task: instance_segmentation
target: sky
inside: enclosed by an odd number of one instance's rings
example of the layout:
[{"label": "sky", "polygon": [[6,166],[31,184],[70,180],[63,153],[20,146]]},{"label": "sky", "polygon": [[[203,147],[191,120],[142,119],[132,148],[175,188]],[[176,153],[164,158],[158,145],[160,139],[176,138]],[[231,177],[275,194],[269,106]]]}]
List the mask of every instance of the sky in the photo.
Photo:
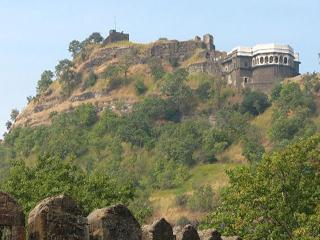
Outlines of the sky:
[{"label": "sky", "polygon": [[5,124],[8,119],[13,108],[23,110],[27,103],[27,96],[35,96],[36,86],[42,72],[47,69],[52,70],[59,60],[70,57],[68,46],[69,42],[75,39],[83,40],[93,32],[99,32],[105,37],[109,30],[114,28],[116,22],[117,30],[129,33],[131,41],[138,42],[147,42],[154,41],[161,37],[182,40],[192,39],[196,35],[201,36],[206,33],[214,35],[216,49],[227,51],[238,45],[245,46],[250,46],[260,43],[272,43],[289,44],[300,54],[301,66],[301,73],[319,71],[320,67],[318,56],[320,49],[320,33],[319,29],[320,17],[320,0],[230,0],[226,1],[206,0],[199,1],[191,0],[58,0],[0,0],[0,136],[5,130]]}]

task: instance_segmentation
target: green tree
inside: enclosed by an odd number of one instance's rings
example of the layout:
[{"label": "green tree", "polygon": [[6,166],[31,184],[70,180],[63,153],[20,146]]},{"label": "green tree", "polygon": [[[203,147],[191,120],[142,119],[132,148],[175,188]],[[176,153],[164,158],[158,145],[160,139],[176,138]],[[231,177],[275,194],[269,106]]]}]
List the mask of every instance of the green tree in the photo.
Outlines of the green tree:
[{"label": "green tree", "polygon": [[104,39],[99,32],[93,32],[85,41],[85,42],[92,43],[101,43]]},{"label": "green tree", "polygon": [[80,79],[79,75],[75,72],[74,67],[74,63],[71,61],[67,59],[63,59],[65,60],[61,60],[55,68],[56,72],[56,76],[60,83],[62,84],[63,88],[62,93],[65,95],[69,95],[72,91],[77,85],[79,83]]},{"label": "green tree", "polygon": [[14,122],[18,116],[19,114],[19,110],[16,109],[12,109],[11,113],[10,114],[10,119]]},{"label": "green tree", "polygon": [[[283,149],[279,152],[265,155],[259,164],[252,166],[246,166],[238,168],[229,172],[229,186],[224,189],[221,195],[221,201],[218,208],[214,211],[202,225],[202,227],[215,227],[223,233],[227,235],[239,235],[245,239],[317,239],[319,232],[314,230],[319,229],[315,223],[319,224],[316,216],[318,210],[320,199],[320,177],[319,173],[320,167],[320,157],[319,150],[320,136],[317,135],[308,139],[300,141]],[[308,222],[307,227],[304,221]],[[306,237],[310,234],[310,238]]]},{"label": "green tree", "polygon": [[188,73],[185,69],[180,69],[172,73],[167,74],[161,86],[161,92],[164,96],[169,97],[178,108],[181,113],[188,113],[192,109],[194,108],[196,103],[191,89],[186,83],[187,79]]},{"label": "green tree", "polygon": [[54,75],[52,71],[48,70],[45,70],[41,75],[41,77],[37,84],[37,94],[41,94],[45,92],[49,87],[52,84]]},{"label": "green tree", "polygon": [[77,40],[74,40],[70,42],[68,50],[69,50],[69,53],[70,51],[73,57],[74,57],[78,55],[82,50],[83,47],[81,43]]},{"label": "green tree", "polygon": [[248,112],[255,116],[260,114],[262,113],[271,105],[269,101],[268,96],[264,93],[257,91],[250,90],[246,90],[244,93],[243,100],[241,104],[242,111],[244,112]]}]

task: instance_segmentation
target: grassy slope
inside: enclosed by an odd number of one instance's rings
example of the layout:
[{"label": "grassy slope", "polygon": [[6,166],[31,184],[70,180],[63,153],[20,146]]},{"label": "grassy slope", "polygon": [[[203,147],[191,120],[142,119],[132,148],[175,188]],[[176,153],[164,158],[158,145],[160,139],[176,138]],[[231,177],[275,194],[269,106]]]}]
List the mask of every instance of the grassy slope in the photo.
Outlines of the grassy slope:
[{"label": "grassy slope", "polygon": [[180,217],[184,216],[190,219],[198,219],[204,216],[206,213],[193,212],[185,208],[180,207],[176,206],[175,202],[175,198],[177,194],[185,193],[189,194],[192,193],[192,188],[206,184],[211,185],[213,189],[215,194],[219,191],[221,187],[225,186],[228,182],[228,177],[225,171],[241,165],[240,163],[219,163],[201,165],[197,166],[191,170],[191,177],[180,187],[174,189],[168,190],[155,191],[151,197],[151,201],[153,205],[155,211],[153,217],[150,221],[160,217],[164,217],[172,222],[176,222]]}]

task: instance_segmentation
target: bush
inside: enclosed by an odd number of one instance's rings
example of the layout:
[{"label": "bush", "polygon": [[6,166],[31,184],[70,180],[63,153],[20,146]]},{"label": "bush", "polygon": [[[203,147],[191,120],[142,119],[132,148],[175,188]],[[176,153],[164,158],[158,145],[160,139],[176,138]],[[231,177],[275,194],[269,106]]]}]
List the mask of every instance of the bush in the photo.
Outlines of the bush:
[{"label": "bush", "polygon": [[112,91],[121,87],[122,84],[123,86],[124,81],[125,83],[124,79],[120,78],[113,78],[111,79],[110,79],[107,85],[106,90],[108,92]]},{"label": "bush", "polygon": [[244,143],[243,150],[243,155],[251,162],[256,162],[262,159],[263,154],[265,153],[265,148],[264,150],[263,144],[262,146],[259,142],[253,141],[247,141]]},{"label": "bush", "polygon": [[200,84],[196,90],[196,93],[199,98],[203,101],[207,100],[210,96],[211,90],[211,83],[207,82],[204,82]]},{"label": "bush", "polygon": [[137,95],[141,95],[145,93],[147,90],[147,88],[143,81],[139,79],[139,81],[138,79],[135,83],[135,90],[137,94]]},{"label": "bush", "polygon": [[186,206],[188,201],[188,196],[185,194],[178,194],[175,198],[175,202],[177,206],[182,207]]},{"label": "bush", "polygon": [[97,81],[97,77],[93,71],[90,71],[87,78],[85,80],[83,87],[85,89],[91,87],[95,85]]},{"label": "bush", "polygon": [[188,201],[188,207],[192,210],[196,211],[200,211],[204,212],[212,210],[214,205],[213,202],[213,192],[211,186],[207,185],[203,185],[196,188],[191,196]]},{"label": "bush", "polygon": [[165,73],[165,72],[162,65],[160,60],[155,59],[151,59],[148,64],[150,68],[152,76],[153,76],[155,81],[157,81],[164,77]]}]

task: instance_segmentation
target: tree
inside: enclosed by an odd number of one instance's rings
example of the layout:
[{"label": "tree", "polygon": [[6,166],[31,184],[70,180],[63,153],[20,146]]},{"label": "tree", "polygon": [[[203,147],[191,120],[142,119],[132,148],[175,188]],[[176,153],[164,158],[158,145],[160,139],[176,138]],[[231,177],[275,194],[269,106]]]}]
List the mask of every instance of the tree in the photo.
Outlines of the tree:
[{"label": "tree", "polygon": [[99,32],[93,32],[86,40],[86,42],[93,43],[101,43],[104,39]]},{"label": "tree", "polygon": [[63,94],[65,95],[69,95],[71,92],[79,82],[80,78],[78,74],[74,71],[74,63],[71,61],[67,59],[64,59],[59,62],[55,69],[56,71],[56,76],[59,81],[63,86]]},{"label": "tree", "polygon": [[178,108],[180,113],[188,113],[195,105],[194,97],[191,88],[186,84],[188,73],[185,69],[180,69],[172,73],[167,74],[162,84],[160,89],[162,94],[167,97],[169,97]]},{"label": "tree", "polygon": [[308,139],[302,140],[279,151],[264,156],[260,163],[254,166],[246,166],[238,168],[229,172],[229,186],[224,189],[221,194],[221,201],[218,208],[212,213],[202,225],[203,228],[212,227],[216,228],[226,235],[239,235],[245,239],[316,239],[319,235],[319,217],[316,215],[319,213],[320,191],[320,155],[319,153],[320,135],[316,135]]},{"label": "tree", "polygon": [[271,104],[270,103],[267,95],[266,94],[259,91],[246,90],[244,93],[243,102],[242,100],[241,107],[243,112],[248,112],[255,116],[260,114],[264,112]]},{"label": "tree", "polygon": [[12,109],[11,113],[10,114],[10,119],[14,122],[18,116],[19,114],[19,110],[16,109]]},{"label": "tree", "polygon": [[53,76],[54,76],[53,72],[49,70],[45,70],[41,75],[41,77],[39,81],[38,80],[37,89],[37,94],[40,94],[46,91],[52,83],[53,81]]},{"label": "tree", "polygon": [[76,165],[54,157],[39,157],[34,166],[28,166],[22,161],[15,161],[2,187],[5,191],[12,194],[24,208],[27,214],[37,203],[47,197],[64,193],[68,193],[76,199],[82,205],[85,210],[86,214],[97,208],[101,208],[112,204],[119,203],[127,204],[134,196],[134,189],[130,182],[120,184],[116,179],[109,176],[103,171],[86,174],[81,168]]},{"label": "tree", "polygon": [[12,122],[11,121],[7,121],[5,125],[6,125],[6,129],[9,130],[11,128],[12,124]]},{"label": "tree", "polygon": [[81,43],[77,40],[74,40],[70,42],[68,51],[71,52],[73,57],[77,56],[82,50],[83,47]]},{"label": "tree", "polygon": [[124,54],[120,59],[120,65],[124,74],[125,81],[126,80],[127,80],[128,71],[130,67],[134,62],[134,58],[136,54],[136,51],[134,49],[130,48],[129,51]]}]

